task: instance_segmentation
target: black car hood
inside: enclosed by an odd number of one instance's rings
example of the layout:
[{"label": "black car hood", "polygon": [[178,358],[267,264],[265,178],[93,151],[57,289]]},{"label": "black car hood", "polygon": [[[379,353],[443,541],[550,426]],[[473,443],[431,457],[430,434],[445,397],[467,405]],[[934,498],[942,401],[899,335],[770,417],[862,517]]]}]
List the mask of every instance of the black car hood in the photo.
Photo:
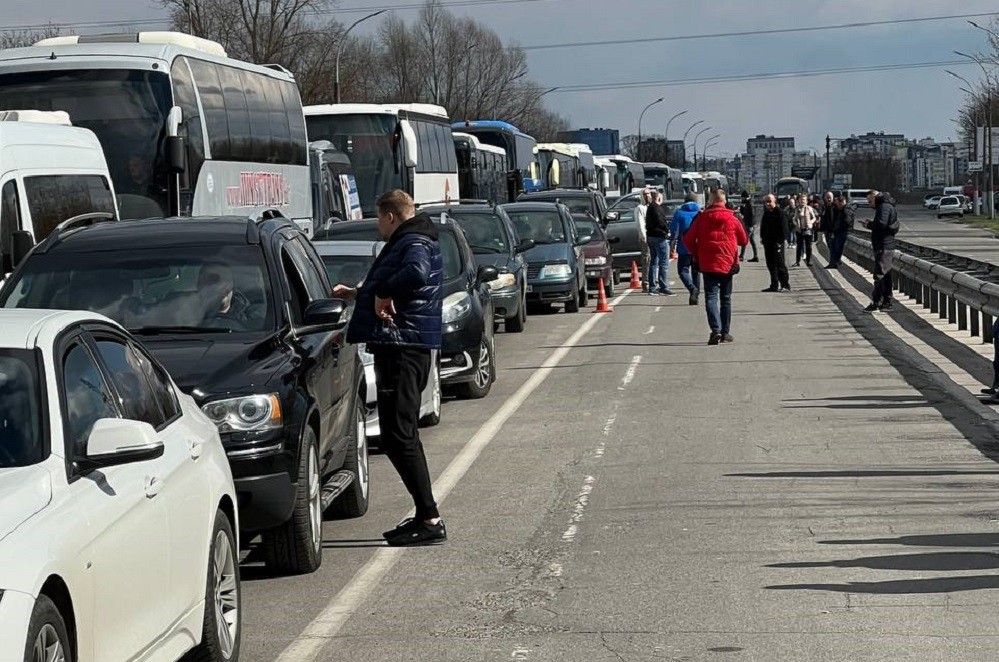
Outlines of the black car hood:
[{"label": "black car hood", "polygon": [[524,252],[524,259],[529,263],[539,263],[561,261],[568,262],[571,250],[568,243],[559,243],[555,244],[538,244]]},{"label": "black car hood", "polygon": [[184,392],[190,394],[197,392],[196,400],[205,395],[224,395],[230,393],[244,393],[268,383],[278,369],[288,361],[291,355],[291,349],[280,341],[276,334],[264,336],[256,335],[249,337],[242,334],[240,339],[222,338],[177,338],[140,337],[144,346],[161,362]]}]

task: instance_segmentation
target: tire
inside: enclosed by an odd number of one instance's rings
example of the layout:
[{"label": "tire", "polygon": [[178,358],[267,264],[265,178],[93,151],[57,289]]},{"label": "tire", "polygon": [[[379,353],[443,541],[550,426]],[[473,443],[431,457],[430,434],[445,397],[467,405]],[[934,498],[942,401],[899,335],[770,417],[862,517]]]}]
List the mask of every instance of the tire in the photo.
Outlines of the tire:
[{"label": "tire", "polygon": [[24,662],[45,662],[49,660],[56,660],[64,662],[73,662],[73,647],[63,615],[48,596],[41,594],[36,601],[29,621],[28,634],[25,641]]},{"label": "tire", "polygon": [[614,282],[613,277],[609,283],[605,283],[605,295],[608,299],[614,296]]},{"label": "tire", "polygon": [[[480,399],[488,395],[495,377],[495,360],[491,345],[488,338],[483,336],[480,342],[480,354],[474,381],[456,385],[455,390],[458,397],[464,399]],[[484,357],[487,363],[481,363]]]},{"label": "tire", "polygon": [[264,532],[262,536],[262,549],[266,566],[273,571],[290,574],[305,574],[313,572],[320,567],[322,560],[321,528],[322,524],[321,479],[319,472],[318,445],[314,431],[308,426],[303,436],[299,468],[299,483],[291,518],[284,524]]},{"label": "tire", "polygon": [[432,427],[438,425],[441,419],[442,397],[442,386],[440,380],[439,366],[435,365],[433,368],[434,372],[435,385],[433,388],[433,411],[420,419],[419,424],[422,427]]},{"label": "tire", "polygon": [[505,332],[510,333],[520,333],[524,330],[526,318],[526,296],[522,296],[518,308],[517,314],[514,317],[505,319]]},{"label": "tire", "polygon": [[206,577],[205,607],[201,642],[184,659],[188,662],[225,662],[239,659],[242,627],[241,593],[238,552],[231,523],[222,511],[216,513]]},{"label": "tire", "polygon": [[570,300],[565,303],[565,313],[578,313],[580,309],[580,303],[578,295],[574,294]]},{"label": "tire", "polygon": [[589,304],[589,298],[588,285],[584,279],[584,284],[582,289],[579,294],[579,303],[581,308],[586,308]]},{"label": "tire", "polygon": [[356,398],[354,419],[348,442],[348,447],[346,459],[342,468],[354,473],[355,479],[351,484],[333,503],[330,510],[333,515],[345,518],[354,518],[362,516],[367,512],[369,506],[370,490],[370,482],[368,444],[364,419],[364,409],[358,394]]}]

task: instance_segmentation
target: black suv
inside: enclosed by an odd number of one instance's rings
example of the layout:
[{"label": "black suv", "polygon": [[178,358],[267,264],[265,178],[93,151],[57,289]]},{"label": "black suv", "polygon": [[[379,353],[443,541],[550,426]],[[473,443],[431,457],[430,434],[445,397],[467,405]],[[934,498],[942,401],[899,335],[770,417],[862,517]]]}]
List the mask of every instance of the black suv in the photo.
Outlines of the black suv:
[{"label": "black suv", "polygon": [[[474,255],[460,226],[445,213],[435,213],[430,217],[439,224],[443,274],[442,346],[440,353],[440,377],[443,386],[452,388],[459,397],[469,399],[483,398],[488,394],[496,377],[494,326],[494,306],[490,296],[488,283],[497,279],[499,274],[496,268],[488,265],[476,266]],[[377,220],[360,220],[335,223],[316,236],[317,240],[328,241],[345,240],[378,241]]]},{"label": "black suv", "polygon": [[606,198],[598,192],[588,188],[582,189],[555,189],[544,191],[520,194],[517,202],[545,202],[560,203],[566,206],[572,214],[587,214],[595,220],[599,221],[604,218],[607,208]]},{"label": "black suv", "polygon": [[433,216],[445,212],[459,224],[463,229],[477,265],[495,267],[498,271],[498,278],[488,283],[497,321],[503,321],[505,332],[519,333],[524,330],[527,313],[527,287],[526,264],[522,254],[534,245],[533,241],[520,242],[512,222],[501,207],[488,203],[462,203],[456,204],[424,206],[420,210]]},{"label": "black suv", "polygon": [[97,223],[88,227],[60,228],[28,254],[0,291],[3,307],[89,310],[115,319],[137,336],[218,427],[231,464],[239,499],[241,529],[262,534],[262,552],[267,565],[278,572],[312,572],[322,563],[322,517],[328,506],[342,516],[360,516],[367,510],[369,494],[367,441],[364,422],[364,373],[355,346],[345,345],[344,301],[327,298],[332,290],[322,261],[303,233],[289,221],[270,212],[259,219],[234,218],[162,219]]}]

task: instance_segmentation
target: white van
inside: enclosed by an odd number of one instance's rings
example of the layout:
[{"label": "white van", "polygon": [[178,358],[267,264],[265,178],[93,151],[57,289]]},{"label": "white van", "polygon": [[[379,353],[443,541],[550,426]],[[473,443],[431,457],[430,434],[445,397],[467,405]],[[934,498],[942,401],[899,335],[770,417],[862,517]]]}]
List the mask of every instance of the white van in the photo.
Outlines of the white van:
[{"label": "white van", "polygon": [[863,189],[848,189],[843,192],[846,197],[847,205],[855,209],[859,207],[869,207],[867,199],[867,195],[870,189],[865,188]]},{"label": "white van", "polygon": [[61,111],[53,112],[25,110],[21,111],[0,111],[0,271],[7,275],[31,247],[49,235],[60,223],[77,216],[98,212],[109,214],[112,219],[118,218],[115,195],[104,153],[94,133],[86,129],[71,126],[69,115]]},{"label": "white van", "polygon": [[964,191],[964,186],[951,186],[943,188],[943,196],[948,196],[963,195]]}]

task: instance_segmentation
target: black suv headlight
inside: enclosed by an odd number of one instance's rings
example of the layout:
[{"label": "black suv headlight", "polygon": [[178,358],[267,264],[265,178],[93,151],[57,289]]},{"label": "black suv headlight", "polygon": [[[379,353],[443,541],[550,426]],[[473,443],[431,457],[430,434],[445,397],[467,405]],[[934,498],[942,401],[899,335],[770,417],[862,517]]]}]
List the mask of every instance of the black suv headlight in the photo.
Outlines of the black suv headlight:
[{"label": "black suv headlight", "polygon": [[220,433],[275,430],[282,427],[282,415],[279,395],[272,393],[266,394],[244,396],[213,401],[203,405],[202,410],[217,426]]}]

